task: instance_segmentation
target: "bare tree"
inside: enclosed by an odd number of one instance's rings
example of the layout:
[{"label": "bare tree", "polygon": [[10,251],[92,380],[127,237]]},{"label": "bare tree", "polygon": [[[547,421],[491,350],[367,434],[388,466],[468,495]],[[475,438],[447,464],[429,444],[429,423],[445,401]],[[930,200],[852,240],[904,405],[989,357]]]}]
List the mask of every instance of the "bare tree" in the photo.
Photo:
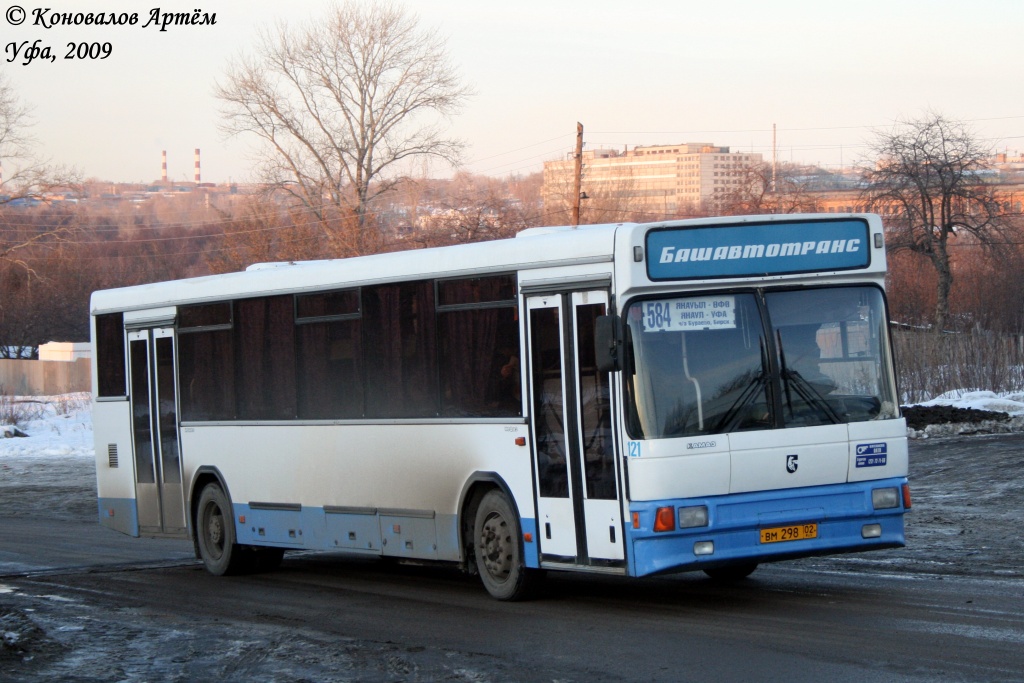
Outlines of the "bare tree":
[{"label": "bare tree", "polygon": [[[7,162],[24,158],[29,153],[33,142],[27,131],[31,124],[29,107],[20,100],[8,82],[5,75],[0,72],[0,162]],[[10,179],[4,178],[3,186],[9,185]]]},{"label": "bare tree", "polygon": [[205,252],[204,259],[211,272],[222,273],[242,270],[255,263],[296,260],[307,260],[325,257],[314,221],[301,210],[287,211],[270,202],[252,197],[231,214],[224,213],[220,224],[223,234],[213,242],[220,245]]},{"label": "bare tree", "polygon": [[62,167],[49,165],[34,156],[35,139],[29,133],[32,123],[30,107],[22,102],[3,74],[0,74],[0,168],[4,168],[0,187],[0,261],[11,262],[31,272],[30,264],[19,255],[35,246],[50,243],[68,235],[72,228],[65,220],[50,226],[36,226],[28,232],[18,225],[21,221],[10,221],[10,206],[29,201],[34,202],[46,199],[47,195],[57,189],[74,190],[79,178],[74,171]]},{"label": "bare tree", "polygon": [[322,19],[295,29],[284,24],[262,34],[253,54],[231,61],[224,80],[214,91],[223,104],[223,129],[230,134],[253,134],[265,144],[259,171],[264,182],[287,193],[314,214],[340,256],[361,253],[372,199],[392,190],[407,161],[426,156],[456,162],[463,144],[442,135],[441,120],[457,112],[469,95],[448,60],[443,42],[435,32],[421,29],[416,17],[389,3],[364,3],[346,0]]},{"label": "bare tree", "polygon": [[711,207],[714,213],[722,215],[777,214],[820,211],[820,205],[812,190],[812,184],[806,180],[815,169],[786,163],[774,169],[771,163],[764,162],[750,165],[732,172],[735,183],[730,185],[727,192],[713,198]]},{"label": "bare tree", "polygon": [[54,207],[43,206],[31,209],[7,209],[3,214],[14,214],[15,220],[0,222],[0,230],[7,245],[17,245],[17,249],[0,260],[0,349],[0,357],[19,358],[35,356],[39,344],[48,341],[82,341],[88,338],[88,303],[90,287],[96,283],[92,275],[76,258],[78,247],[61,239],[33,239],[39,235],[62,235],[65,228],[69,233],[77,226],[78,218],[71,207],[58,205]]},{"label": "bare tree", "polygon": [[991,153],[963,123],[950,120],[939,114],[929,114],[923,118],[899,123],[890,132],[879,132],[872,147],[875,165],[863,170],[867,186],[863,198],[872,209],[886,216],[889,232],[887,247],[892,253],[906,250],[926,256],[937,274],[934,322],[939,331],[949,322],[950,296],[954,280],[950,250],[951,242],[959,235],[969,235],[990,253],[998,253],[1008,225],[1008,219],[996,198],[994,186],[985,184],[984,176]]},{"label": "bare tree", "polygon": [[446,194],[435,201],[432,212],[419,216],[418,229],[413,233],[412,241],[426,247],[491,240],[514,237],[517,232],[529,226],[529,219],[522,203],[510,195],[508,183],[502,180],[460,172],[446,184]]}]

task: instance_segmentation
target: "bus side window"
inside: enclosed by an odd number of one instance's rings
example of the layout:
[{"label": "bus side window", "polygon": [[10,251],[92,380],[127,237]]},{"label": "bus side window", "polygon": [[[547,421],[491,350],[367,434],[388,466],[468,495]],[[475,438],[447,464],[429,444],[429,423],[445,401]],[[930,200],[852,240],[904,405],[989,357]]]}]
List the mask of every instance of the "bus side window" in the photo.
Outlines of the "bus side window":
[{"label": "bus side window", "polygon": [[433,281],[418,281],[363,288],[362,293],[364,359],[366,375],[366,418],[398,418],[437,417],[439,405]]},{"label": "bus side window", "polygon": [[522,415],[518,310],[515,306],[516,278],[512,273],[479,277],[439,280],[436,284],[436,301],[441,399],[441,415],[448,417],[510,417]]},{"label": "bus side window", "polygon": [[181,421],[202,420],[230,420],[236,418],[235,389],[234,346],[231,329],[209,330],[185,333],[179,329],[178,350],[181,413]]},{"label": "bus side window", "polygon": [[298,414],[301,419],[350,419],[363,417],[364,411],[363,353],[361,335],[361,319],[350,319],[302,324],[297,327],[297,372]]},{"label": "bus side window", "polygon": [[[238,394],[238,418],[245,420],[292,419],[296,417],[295,360],[293,312],[294,306],[292,296],[276,296],[240,300],[236,302],[236,351]],[[265,387],[273,387],[270,392]]]},{"label": "bus side window", "polygon": [[453,311],[439,314],[440,365],[442,389],[442,415],[450,417],[518,416],[522,414],[518,326],[513,308],[487,308]]}]

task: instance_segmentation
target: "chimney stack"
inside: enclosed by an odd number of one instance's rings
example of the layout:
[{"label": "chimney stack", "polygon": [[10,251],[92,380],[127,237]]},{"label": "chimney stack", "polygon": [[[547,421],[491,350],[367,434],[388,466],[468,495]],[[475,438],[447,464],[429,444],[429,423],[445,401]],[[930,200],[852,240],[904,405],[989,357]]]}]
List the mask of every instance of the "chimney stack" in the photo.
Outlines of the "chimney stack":
[{"label": "chimney stack", "polygon": [[161,182],[166,185],[168,181],[167,166],[167,153],[165,149],[162,153],[162,169]]},{"label": "chimney stack", "polygon": [[194,180],[197,186],[201,183],[200,165],[200,149],[196,147],[195,151],[194,174]]}]

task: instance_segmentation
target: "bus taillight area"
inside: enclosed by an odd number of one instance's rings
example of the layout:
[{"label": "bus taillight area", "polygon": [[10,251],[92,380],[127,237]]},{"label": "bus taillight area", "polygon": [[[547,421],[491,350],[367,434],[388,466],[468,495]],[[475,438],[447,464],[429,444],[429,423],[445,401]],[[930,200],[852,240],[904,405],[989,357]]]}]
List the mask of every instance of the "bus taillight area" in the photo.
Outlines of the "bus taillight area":
[{"label": "bus taillight area", "polygon": [[[768,491],[707,498],[632,502],[627,539],[631,547],[630,573],[635,576],[713,569],[717,567],[744,566],[813,556],[901,547],[905,545],[904,514],[909,508],[909,487],[905,478],[890,479],[781,491]],[[890,505],[890,490],[894,496],[894,504]]]}]

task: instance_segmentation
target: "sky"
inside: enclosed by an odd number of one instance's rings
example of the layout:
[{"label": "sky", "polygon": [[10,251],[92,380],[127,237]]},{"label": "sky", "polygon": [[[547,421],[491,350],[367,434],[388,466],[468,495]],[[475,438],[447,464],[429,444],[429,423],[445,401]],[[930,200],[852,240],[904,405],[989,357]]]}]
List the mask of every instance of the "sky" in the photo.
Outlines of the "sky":
[{"label": "sky", "polygon": [[[583,123],[587,149],[704,141],[771,157],[774,124],[778,160],[837,167],[865,160],[874,134],[933,111],[967,123],[978,138],[1000,153],[1024,151],[1024,93],[1020,85],[1024,54],[1019,45],[1019,28],[1024,25],[1024,3],[1019,0],[862,0],[842,3],[819,0],[519,0],[513,3],[460,0],[406,0],[404,7],[445,38],[449,59],[475,94],[448,124],[448,134],[466,142],[463,170],[500,177],[539,171],[544,161],[563,158],[573,150],[577,121]],[[251,49],[260,28],[282,21],[298,25],[324,16],[332,4],[324,0],[215,0],[151,3],[134,0],[8,0],[0,27],[0,72],[32,111],[39,156],[75,168],[86,178],[125,182],[149,182],[160,178],[161,152],[166,149],[171,180],[193,180],[194,149],[201,148],[203,182],[250,181],[255,140],[223,135],[214,87],[230,59]],[[138,12],[138,26],[44,28],[34,24],[34,10],[46,7],[56,12]],[[142,29],[152,9],[163,11],[216,13],[216,25]],[[110,43],[111,55],[103,60],[65,60],[68,42]],[[57,58],[24,63],[27,49],[37,40]],[[436,177],[447,177],[457,169],[434,163],[428,171]],[[14,3],[26,11],[24,24],[10,24]]]}]

